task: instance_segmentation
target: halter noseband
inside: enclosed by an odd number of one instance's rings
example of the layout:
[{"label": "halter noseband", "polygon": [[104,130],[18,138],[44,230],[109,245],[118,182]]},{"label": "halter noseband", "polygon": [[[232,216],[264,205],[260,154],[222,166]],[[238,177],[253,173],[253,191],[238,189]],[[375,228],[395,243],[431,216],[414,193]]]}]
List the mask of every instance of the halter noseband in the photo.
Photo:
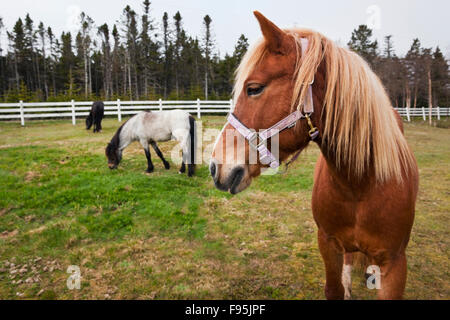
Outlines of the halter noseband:
[{"label": "halter noseband", "polygon": [[[230,113],[227,119],[228,123],[236,129],[248,142],[251,147],[259,152],[259,159],[262,164],[267,165],[274,169],[279,167],[280,164],[278,160],[268,149],[266,143],[268,139],[285,130],[294,126],[299,119],[307,119],[308,124],[310,127],[309,135],[312,140],[316,139],[319,133],[318,129],[311,122],[310,116],[314,111],[312,88],[313,81],[308,84],[308,88],[304,103],[303,103],[305,115],[299,110],[292,113],[271,127],[259,133],[251,130],[241,123],[237,117],[232,113]],[[302,52],[303,57],[308,47],[308,40],[304,38],[301,38]],[[259,145],[257,142],[259,138]]]}]

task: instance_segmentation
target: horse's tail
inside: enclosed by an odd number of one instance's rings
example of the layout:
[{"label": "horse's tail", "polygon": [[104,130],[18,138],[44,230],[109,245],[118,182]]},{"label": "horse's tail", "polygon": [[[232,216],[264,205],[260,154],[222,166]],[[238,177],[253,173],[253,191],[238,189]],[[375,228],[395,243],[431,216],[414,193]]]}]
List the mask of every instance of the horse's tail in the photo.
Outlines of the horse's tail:
[{"label": "horse's tail", "polygon": [[190,148],[189,153],[190,155],[188,165],[188,175],[191,176],[193,175],[195,171],[196,149],[197,144],[196,135],[196,126],[194,116],[193,118],[190,114],[189,117],[189,121],[190,141]]},{"label": "horse's tail", "polygon": [[90,130],[91,127],[93,123],[93,119],[92,110],[91,110],[88,115],[86,119],[86,129],[89,130]]},{"label": "horse's tail", "polygon": [[99,111],[99,116],[100,120],[104,118],[104,105],[103,101],[98,101]]}]

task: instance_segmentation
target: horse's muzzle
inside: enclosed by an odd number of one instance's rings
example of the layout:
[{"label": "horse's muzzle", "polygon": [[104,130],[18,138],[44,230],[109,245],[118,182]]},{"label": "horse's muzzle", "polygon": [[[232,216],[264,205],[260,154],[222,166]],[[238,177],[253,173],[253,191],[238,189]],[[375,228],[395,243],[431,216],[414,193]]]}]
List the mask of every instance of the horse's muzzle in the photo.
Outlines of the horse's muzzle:
[{"label": "horse's muzzle", "polygon": [[245,169],[241,166],[237,166],[231,170],[227,177],[226,176],[224,182],[221,182],[218,165],[217,166],[215,162],[211,162],[209,169],[215,185],[217,189],[227,192],[229,191],[232,194],[236,194],[241,191],[239,187],[244,177],[245,173]]},{"label": "horse's muzzle", "polygon": [[113,169],[117,169],[117,165],[113,164],[110,164],[109,162],[108,167],[112,170]]}]

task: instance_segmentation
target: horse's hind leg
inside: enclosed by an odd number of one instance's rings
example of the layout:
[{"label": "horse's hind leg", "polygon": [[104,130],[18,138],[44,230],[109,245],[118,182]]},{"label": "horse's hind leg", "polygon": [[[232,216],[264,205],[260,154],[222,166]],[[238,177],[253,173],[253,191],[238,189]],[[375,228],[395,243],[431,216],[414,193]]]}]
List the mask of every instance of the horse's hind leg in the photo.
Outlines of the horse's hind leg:
[{"label": "horse's hind leg", "polygon": [[153,148],[158,156],[162,161],[166,170],[170,169],[170,164],[167,162],[162,153],[158,147],[156,143],[156,142],[153,141],[150,143]]},{"label": "horse's hind leg", "polygon": [[351,273],[352,269],[353,257],[352,253],[345,253],[344,256],[344,261],[342,273],[342,284],[344,288],[345,292],[344,297],[345,300],[350,300],[351,298],[351,292],[352,282]]},{"label": "horse's hind leg", "polygon": [[190,134],[189,130],[180,129],[173,132],[175,139],[179,141],[181,146],[182,146],[182,162],[181,167],[179,173],[184,173],[186,169],[185,168],[185,164],[188,163],[188,176],[191,177],[194,173],[195,168],[195,164],[191,162],[193,162],[190,158],[194,159],[189,155],[191,155],[190,148],[191,150],[190,139]]},{"label": "horse's hind leg", "polygon": [[99,119],[98,115],[95,115],[94,118],[94,132],[100,132],[101,128],[101,127],[99,123]]},{"label": "horse's hind leg", "polygon": [[102,130],[102,128],[101,123],[102,119],[100,116],[97,121],[97,132],[101,132]]},{"label": "horse's hind leg", "polygon": [[407,264],[406,257],[403,251],[400,255],[384,264],[381,264],[381,274],[380,289],[378,292],[378,299],[387,300],[395,300],[402,299],[403,293],[405,288],[407,273]]},{"label": "horse's hind leg", "polygon": [[191,163],[190,162],[190,161],[186,152],[184,151],[183,150],[182,159],[183,159],[179,173],[184,173],[186,169],[186,161],[188,164],[188,177],[192,177],[194,173],[195,169],[195,165]]},{"label": "horse's hind leg", "polygon": [[339,248],[339,246],[335,239],[329,238],[326,235],[321,229],[319,229],[318,236],[318,240],[320,252],[324,261],[326,272],[326,276],[325,295],[328,300],[340,300],[344,299],[344,295],[345,291],[341,281],[342,277],[343,262],[344,262],[343,256],[344,256],[342,248]]}]

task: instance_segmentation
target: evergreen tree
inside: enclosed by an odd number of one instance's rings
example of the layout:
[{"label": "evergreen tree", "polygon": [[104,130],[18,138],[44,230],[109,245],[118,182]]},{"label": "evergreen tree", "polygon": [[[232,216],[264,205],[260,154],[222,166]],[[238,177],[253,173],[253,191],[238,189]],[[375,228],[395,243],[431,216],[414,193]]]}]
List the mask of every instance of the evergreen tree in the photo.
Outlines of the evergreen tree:
[{"label": "evergreen tree", "polygon": [[[136,99],[139,99],[138,78],[138,70],[137,66],[138,60],[138,33],[136,16],[136,12],[132,10],[130,6],[126,6],[123,12],[122,18],[123,30],[123,37],[125,41],[126,50],[125,51],[125,63],[127,70],[127,75],[129,95],[131,100],[133,99],[133,95]],[[133,87],[134,88],[134,96],[133,94]]]},{"label": "evergreen tree", "polygon": [[241,35],[239,38],[234,50],[233,57],[236,61],[236,62],[238,65],[247,51],[249,46],[248,40],[243,33]]},{"label": "evergreen tree", "polygon": [[410,90],[412,94],[413,102],[412,106],[417,108],[417,104],[419,97],[419,91],[420,85],[424,78],[425,72],[422,62],[422,53],[421,44],[418,38],[414,39],[410,49],[406,55],[405,60],[405,64],[407,68],[407,71],[409,83]]},{"label": "evergreen tree", "polygon": [[65,90],[64,94],[68,96],[68,98],[72,98],[77,91],[79,91],[75,87],[74,73],[74,69],[76,64],[76,57],[73,51],[72,42],[72,37],[70,32],[62,32],[61,37],[61,42],[59,46],[60,61],[58,64],[58,69],[57,74],[58,82],[65,84],[63,88]]},{"label": "evergreen tree", "polygon": [[174,61],[175,79],[175,83],[176,97],[178,100],[179,96],[179,74],[181,63],[180,59],[181,49],[182,45],[183,47],[182,38],[182,26],[181,22],[182,18],[178,10],[177,12],[173,18],[174,19],[175,29],[174,55],[175,63]]},{"label": "evergreen tree", "polygon": [[81,27],[78,39],[79,37],[79,41],[80,39],[82,59],[84,68],[84,87],[85,89],[84,94],[86,99],[91,95],[92,91],[91,61],[91,44],[92,46],[91,32],[94,22],[89,16],[82,12],[80,15],[80,23]]},{"label": "evergreen tree", "polygon": [[211,26],[212,20],[209,15],[206,15],[203,20],[204,31],[203,44],[204,59],[205,63],[204,65],[205,71],[205,99],[208,100],[208,92],[209,90],[208,85],[209,79],[212,75],[210,71],[209,64],[210,64],[211,54],[214,47],[214,42],[212,36],[211,30]]},{"label": "evergreen tree", "polygon": [[108,25],[106,23],[98,28],[98,32],[102,39],[102,54],[101,56],[103,72],[104,77],[103,82],[103,88],[105,97],[108,101],[113,94],[112,75],[112,61],[111,56],[110,37]]},{"label": "evergreen tree", "polygon": [[450,84],[449,67],[448,62],[443,55],[438,45],[435,50],[433,54],[433,58],[431,66],[431,73],[433,86],[434,106],[446,106],[450,105]]},{"label": "evergreen tree", "polygon": [[360,55],[372,66],[374,66],[375,60],[377,57],[378,42],[376,40],[374,41],[371,40],[372,34],[372,30],[365,25],[360,25],[357,30],[356,28],[352,33],[351,39],[348,44],[348,47]]},{"label": "evergreen tree", "polygon": [[[142,0],[142,10],[139,14],[127,5],[122,12],[120,23],[111,27],[106,24],[94,28],[94,21],[84,12],[80,17],[80,31],[73,36],[67,32],[63,32],[60,37],[55,36],[50,26],[45,27],[42,21],[36,27],[30,14],[18,19],[11,30],[6,30],[0,16],[0,36],[6,32],[8,44],[7,50],[2,50],[5,44],[0,43],[0,95],[3,101],[34,100],[45,100],[66,101],[70,99],[157,99],[161,96],[165,99],[229,99],[232,91],[234,72],[248,49],[248,40],[243,34],[239,37],[233,51],[221,56],[215,46],[212,29],[212,18],[207,14],[202,21],[203,29],[201,38],[195,38],[183,28],[182,14],[176,10],[172,20],[166,12],[159,23],[154,23],[151,14],[151,4],[149,0]],[[385,37],[380,55],[378,55],[378,42],[372,39],[372,30],[363,25],[355,29],[348,44],[350,48],[364,57],[381,79],[394,106],[423,106],[428,105],[444,107],[450,105],[449,65],[438,46],[434,49],[422,48],[419,39],[414,40],[406,56],[400,57],[396,55],[391,34]]]}]

